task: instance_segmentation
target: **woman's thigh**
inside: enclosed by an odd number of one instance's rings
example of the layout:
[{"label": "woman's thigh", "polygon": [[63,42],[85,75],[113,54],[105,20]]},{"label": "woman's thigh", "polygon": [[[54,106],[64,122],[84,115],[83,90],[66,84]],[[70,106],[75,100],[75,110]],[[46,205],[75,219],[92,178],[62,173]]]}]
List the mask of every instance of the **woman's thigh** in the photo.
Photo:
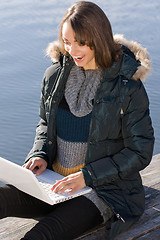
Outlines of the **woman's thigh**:
[{"label": "woman's thigh", "polygon": [[54,206],[52,206],[29,195],[19,190],[13,186],[11,185],[7,185],[3,186],[0,186],[0,219],[4,218],[5,217],[25,217],[23,218],[31,217],[40,217],[45,215],[52,211],[54,208]]},{"label": "woman's thigh", "polygon": [[59,204],[57,206],[50,214],[41,220],[40,220],[38,224],[26,234],[23,240],[38,240],[36,239],[43,240],[61,240],[65,239],[71,240],[94,227],[102,223],[103,219],[99,211],[95,205],[89,200],[83,196],[81,196]]}]

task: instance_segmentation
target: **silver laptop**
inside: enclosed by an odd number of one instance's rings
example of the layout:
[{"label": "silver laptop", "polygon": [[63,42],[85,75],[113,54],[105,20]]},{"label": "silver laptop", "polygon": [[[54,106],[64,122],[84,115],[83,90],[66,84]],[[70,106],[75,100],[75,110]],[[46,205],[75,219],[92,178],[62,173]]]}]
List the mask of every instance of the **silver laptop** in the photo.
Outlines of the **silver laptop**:
[{"label": "silver laptop", "polygon": [[54,193],[51,189],[51,188],[56,181],[57,180],[59,180],[63,178],[63,176],[55,172],[48,169],[47,169],[38,176],[36,176],[33,172],[18,165],[12,162],[0,157],[0,181],[14,186],[20,190],[45,202],[52,205],[57,203],[62,202],[81,195],[88,193],[92,189],[89,187],[83,188],[83,189],[71,195],[70,195],[66,193],[60,194]]}]

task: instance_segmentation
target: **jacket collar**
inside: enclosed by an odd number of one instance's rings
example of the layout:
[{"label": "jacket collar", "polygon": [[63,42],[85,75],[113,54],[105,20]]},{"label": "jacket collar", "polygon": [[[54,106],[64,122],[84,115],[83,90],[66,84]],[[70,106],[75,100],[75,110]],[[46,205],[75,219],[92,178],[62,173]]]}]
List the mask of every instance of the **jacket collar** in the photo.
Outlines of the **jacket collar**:
[{"label": "jacket collar", "polygon": [[140,63],[136,61],[131,57],[123,53],[118,61],[113,63],[113,64],[109,69],[105,70],[104,75],[104,79],[102,81],[115,79],[116,77],[120,75],[125,77],[126,79],[130,79],[135,73],[140,65]]}]

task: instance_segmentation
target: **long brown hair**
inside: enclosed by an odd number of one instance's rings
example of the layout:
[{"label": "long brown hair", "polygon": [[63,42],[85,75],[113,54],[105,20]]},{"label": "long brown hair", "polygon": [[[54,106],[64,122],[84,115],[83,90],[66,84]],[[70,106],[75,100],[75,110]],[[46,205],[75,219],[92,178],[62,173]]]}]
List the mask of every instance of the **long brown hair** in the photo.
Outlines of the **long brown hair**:
[{"label": "long brown hair", "polygon": [[60,34],[59,39],[61,43],[61,50],[63,54],[67,54],[64,48],[64,45],[62,37],[62,30],[64,22],[70,21],[72,27],[75,34],[76,41],[81,45],[85,45],[85,44],[95,51],[95,60],[98,67],[105,69],[111,66],[113,62],[118,60],[121,53],[120,46],[114,42],[113,35],[111,25],[107,17],[100,7],[95,4],[91,2],[85,1],[80,1],[71,6],[67,11],[61,23]]}]

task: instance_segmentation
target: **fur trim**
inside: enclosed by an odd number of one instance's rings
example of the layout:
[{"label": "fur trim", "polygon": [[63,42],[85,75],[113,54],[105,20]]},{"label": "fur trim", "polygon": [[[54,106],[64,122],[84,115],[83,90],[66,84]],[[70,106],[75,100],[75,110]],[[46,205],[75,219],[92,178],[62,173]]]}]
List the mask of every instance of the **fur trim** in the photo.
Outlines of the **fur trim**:
[{"label": "fur trim", "polygon": [[141,64],[141,66],[139,66],[136,72],[132,77],[134,80],[138,79],[145,80],[145,79],[149,73],[151,69],[151,63],[149,57],[149,55],[146,48],[143,48],[142,45],[134,41],[128,41],[128,40],[124,38],[124,36],[120,34],[115,34],[114,37],[115,42],[123,45],[127,47],[134,53],[136,60],[139,60]]},{"label": "fur trim", "polygon": [[[128,41],[128,40],[124,38],[124,36],[120,34],[115,34],[114,37],[115,42],[123,45],[127,47],[134,53],[136,60],[139,60],[141,64],[141,66],[139,66],[136,72],[133,76],[132,78],[136,80],[137,79],[145,80],[151,69],[151,63],[149,57],[149,55],[146,48],[143,48],[142,45],[134,41]],[[60,49],[61,49],[59,41],[55,41],[50,43],[49,43],[47,48],[46,51],[46,55],[50,57],[53,63],[57,62],[59,60],[60,56]]]},{"label": "fur trim", "polygon": [[58,40],[57,41],[51,42],[48,44],[46,51],[46,56],[50,57],[52,62],[54,63],[58,61],[60,57],[60,44]]}]

